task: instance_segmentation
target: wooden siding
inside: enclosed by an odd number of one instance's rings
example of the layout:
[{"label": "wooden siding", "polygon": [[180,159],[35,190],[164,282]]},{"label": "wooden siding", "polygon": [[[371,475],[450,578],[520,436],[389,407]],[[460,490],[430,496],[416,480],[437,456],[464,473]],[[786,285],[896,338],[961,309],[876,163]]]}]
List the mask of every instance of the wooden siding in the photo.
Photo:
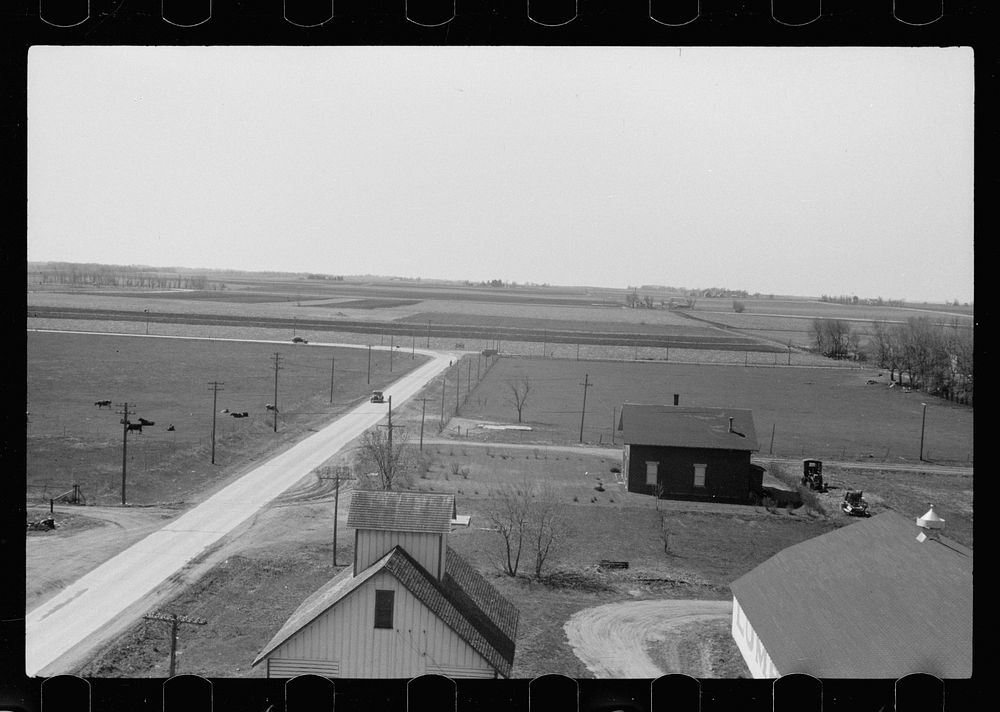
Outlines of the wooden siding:
[{"label": "wooden siding", "polygon": [[[379,572],[276,649],[269,658],[269,666],[277,659],[296,660],[339,661],[339,676],[351,678],[408,678],[442,669],[453,670],[452,676],[493,677],[495,671],[489,663],[417,599],[388,572]],[[375,589],[395,591],[394,629],[374,629]]]},{"label": "wooden siding", "polygon": [[284,658],[268,658],[267,663],[267,677],[290,678],[300,675],[311,674],[326,677],[339,677],[339,661],[303,660]]},{"label": "wooden siding", "polygon": [[444,553],[446,546],[443,535],[436,533],[428,533],[359,529],[356,533],[355,566],[355,575],[372,565],[390,551],[394,546],[399,545],[416,561],[434,576],[440,579],[443,573],[445,564]]},{"label": "wooden siding", "polygon": [[[745,451],[655,446],[643,446],[632,444],[629,448],[627,463],[627,489],[632,492],[656,495],[656,486],[646,484],[646,462],[658,462],[658,477],[663,486],[663,497],[695,500],[743,502],[748,501],[750,490],[750,453]],[[694,487],[694,464],[706,465],[705,487]]]}]

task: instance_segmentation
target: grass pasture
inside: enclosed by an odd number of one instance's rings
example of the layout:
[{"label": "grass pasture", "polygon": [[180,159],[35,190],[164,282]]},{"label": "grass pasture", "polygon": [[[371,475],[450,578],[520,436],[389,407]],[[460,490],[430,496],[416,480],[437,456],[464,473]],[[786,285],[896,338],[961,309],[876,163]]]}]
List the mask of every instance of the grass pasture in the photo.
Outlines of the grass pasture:
[{"label": "grass pasture", "polygon": [[[374,388],[394,380],[423,360],[397,357],[392,375],[388,374],[388,352],[372,351],[372,385],[366,384],[368,351],[240,342],[28,332],[27,343],[27,492],[29,500],[53,497],[80,483],[89,504],[120,502],[122,447],[121,403],[128,402],[133,423],[141,416],[157,424],[127,436],[127,501],[137,504],[178,501],[274,448],[290,442],[361,400]],[[248,417],[239,419],[216,413],[216,466],[211,464],[213,396],[209,383],[222,382],[215,410],[248,411]],[[263,406],[274,401],[274,352],[281,354],[278,378],[279,431],[274,433],[272,416]],[[112,408],[97,408],[94,401],[112,399]],[[331,365],[334,378],[333,404],[330,400]]]},{"label": "grass pasture", "polygon": [[[575,443],[579,439],[585,375],[592,387],[588,388],[582,440],[591,444],[611,444],[613,419],[623,402],[670,404],[678,393],[680,405],[723,406],[752,409],[761,455],[918,462],[923,402],[928,403],[924,435],[924,459],[931,462],[971,464],[973,451],[973,409],[923,395],[888,388],[887,373],[878,379],[878,371],[815,368],[718,366],[648,362],[588,362],[559,359],[501,359],[475,389],[459,413],[463,418],[515,424],[518,413],[508,401],[510,379],[528,378],[532,388],[522,417],[532,432],[491,431],[493,438],[524,442]],[[872,376],[881,382],[873,386],[865,382]],[[771,446],[772,425],[774,429],[773,453]]]}]

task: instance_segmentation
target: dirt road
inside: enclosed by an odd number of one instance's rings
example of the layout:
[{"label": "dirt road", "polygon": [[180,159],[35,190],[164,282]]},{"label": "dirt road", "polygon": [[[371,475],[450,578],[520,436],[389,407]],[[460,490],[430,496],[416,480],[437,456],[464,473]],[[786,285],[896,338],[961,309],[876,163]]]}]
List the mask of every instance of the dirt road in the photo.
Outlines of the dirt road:
[{"label": "dirt road", "polygon": [[[691,670],[689,665],[683,665],[678,647],[679,630],[692,624],[730,618],[732,610],[732,601],[662,599],[619,602],[585,609],[574,614],[564,626],[568,641],[575,654],[597,678],[654,678],[671,673],[683,673],[698,677],[711,677],[711,669]],[[706,667],[703,654],[701,668]]]},{"label": "dirt road", "polygon": [[[342,416],[312,436],[293,445],[197,505],[84,575],[29,612],[26,618],[26,670],[29,675],[52,675],[70,671],[59,660],[68,653],[77,657],[103,640],[108,630],[146,612],[143,603],[174,584],[173,576],[208,548],[219,543],[275,498],[304,478],[368,428],[378,423],[386,415],[386,406],[364,403]],[[388,391],[399,404],[418,393],[425,383],[448,367],[455,354],[434,352],[432,360],[395,382]]]}]

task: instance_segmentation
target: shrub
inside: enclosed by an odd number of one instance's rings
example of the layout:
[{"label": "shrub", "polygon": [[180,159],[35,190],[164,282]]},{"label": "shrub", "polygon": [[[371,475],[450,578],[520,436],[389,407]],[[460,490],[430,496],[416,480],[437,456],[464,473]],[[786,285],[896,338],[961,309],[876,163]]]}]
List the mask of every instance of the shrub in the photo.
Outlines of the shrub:
[{"label": "shrub", "polygon": [[745,310],[745,305],[743,302],[733,300],[733,311],[736,313],[743,313]]}]

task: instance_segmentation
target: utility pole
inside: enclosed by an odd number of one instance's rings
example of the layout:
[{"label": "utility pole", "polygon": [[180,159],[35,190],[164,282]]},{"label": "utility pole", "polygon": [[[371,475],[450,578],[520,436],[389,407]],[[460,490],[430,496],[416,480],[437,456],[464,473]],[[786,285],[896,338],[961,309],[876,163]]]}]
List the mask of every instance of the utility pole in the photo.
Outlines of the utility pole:
[{"label": "utility pole", "polygon": [[547,339],[547,330],[543,330],[543,340],[542,357],[544,358],[546,357]]},{"label": "utility pole", "polygon": [[481,374],[480,376],[481,366],[481,362],[482,354],[481,352],[477,354],[477,384],[481,379]]},{"label": "utility pole", "polygon": [[371,346],[369,343],[368,348],[368,362],[367,383],[370,384],[371,366]]},{"label": "utility pole", "polygon": [[580,345],[581,344],[577,343],[576,348],[576,360],[579,361],[579,355]]},{"label": "utility pole", "polygon": [[147,336],[149,332],[149,316],[148,309],[143,310],[146,316],[145,333]]},{"label": "utility pole", "polygon": [[[339,497],[340,471],[339,467],[335,469],[335,498],[335,510],[333,526],[333,567],[338,566],[337,559],[337,544],[339,505]],[[320,475],[319,479],[329,480],[329,477],[324,477]]]},{"label": "utility pole", "polygon": [[443,429],[444,421],[445,399],[446,381],[446,377],[442,379],[441,412],[439,430]]},{"label": "utility pole", "polygon": [[421,426],[420,431],[419,449],[422,453],[423,442],[424,426],[424,422],[426,407],[426,402],[427,398],[423,396],[422,401]]},{"label": "utility pole", "polygon": [[335,355],[330,361],[330,402],[333,403],[333,372],[337,367],[337,358]]},{"label": "utility pole", "polygon": [[585,373],[585,382],[581,384],[584,388],[583,397],[583,403],[581,415],[580,436],[580,443],[583,443],[583,434],[584,422],[586,403],[587,389],[594,384],[589,384],[589,375]]},{"label": "utility pole", "polygon": [[212,413],[213,413],[212,428],[211,464],[215,464],[215,450],[216,428],[217,400],[217,394],[223,384],[217,381],[209,382],[213,392],[213,406]]},{"label": "utility pole", "polygon": [[426,342],[426,348],[430,349],[430,342],[429,344],[430,336],[430,332],[431,322],[429,319],[427,323]]},{"label": "utility pole", "polygon": [[167,621],[171,623],[171,640],[170,651],[169,678],[175,677],[176,668],[176,657],[177,635],[178,625],[182,623],[188,624],[201,625],[207,624],[207,620],[188,616],[179,616],[176,614],[171,614],[153,613],[144,615],[144,619]]},{"label": "utility pole", "polygon": [[617,415],[617,407],[614,405],[613,410],[612,427],[611,431],[612,445],[616,444],[615,443],[615,435]]},{"label": "utility pole", "polygon": [[274,363],[274,402],[273,400],[274,426],[273,428],[275,433],[277,432],[278,408],[278,400],[277,396],[278,392],[278,372],[280,369],[279,363],[281,358],[279,352],[275,352],[273,357]]},{"label": "utility pole", "polygon": [[456,370],[456,401],[455,414],[457,415],[459,411],[460,387],[460,362],[456,362],[455,366]]},{"label": "utility pole", "polygon": [[415,333],[414,331],[411,335],[412,339],[411,344],[411,359],[415,359]]},{"label": "utility pole", "polygon": [[772,425],[772,431],[771,435],[769,451],[769,455],[773,454],[773,445],[776,425],[774,422]]},{"label": "utility pole", "polygon": [[121,499],[122,506],[126,505],[126,474],[127,452],[127,438],[129,422],[128,418],[129,414],[129,404],[126,402],[122,404],[123,410],[117,412],[123,415],[122,419],[123,429],[123,447],[122,470]]},{"label": "utility pole", "polygon": [[392,373],[392,365],[394,346],[394,334],[390,334],[390,349],[389,368],[389,372]]},{"label": "utility pole", "polygon": [[471,358],[468,362],[467,384],[467,388],[466,401],[468,398],[471,393]]},{"label": "utility pole", "polygon": [[388,397],[388,425],[378,425],[378,427],[387,427],[387,449],[385,479],[391,489],[393,478],[394,455],[392,443],[393,431],[394,428],[401,428],[406,427],[400,425],[392,426],[392,396]]}]

